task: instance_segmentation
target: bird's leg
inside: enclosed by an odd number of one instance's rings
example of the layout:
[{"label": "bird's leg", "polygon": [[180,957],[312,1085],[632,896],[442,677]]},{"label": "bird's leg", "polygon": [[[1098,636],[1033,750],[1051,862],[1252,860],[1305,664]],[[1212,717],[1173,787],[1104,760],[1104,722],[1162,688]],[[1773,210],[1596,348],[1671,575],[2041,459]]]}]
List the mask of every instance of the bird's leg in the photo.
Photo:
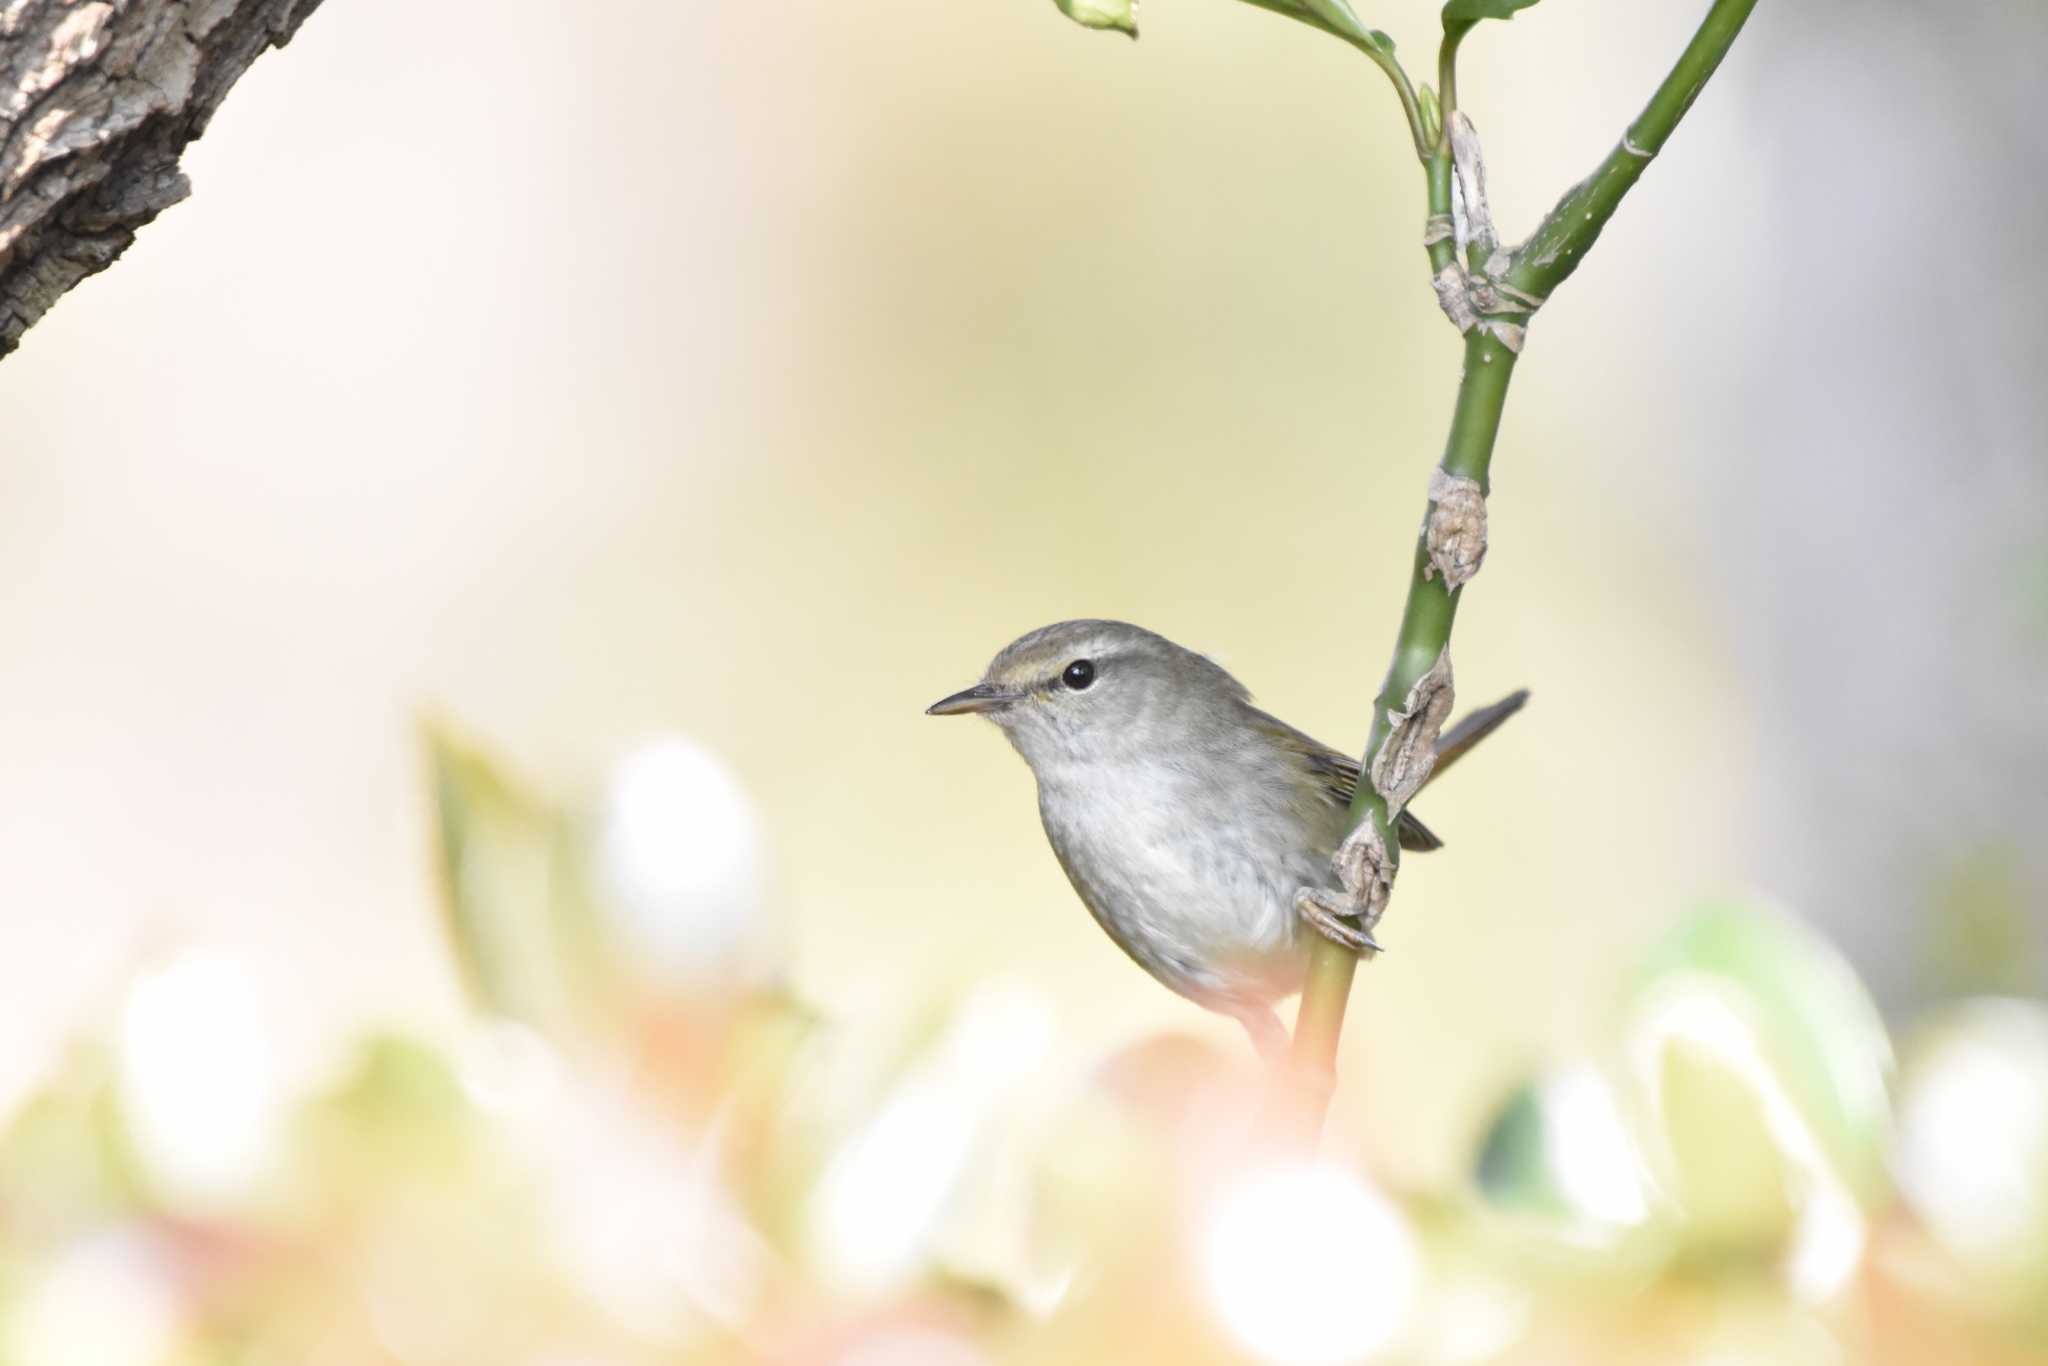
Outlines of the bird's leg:
[{"label": "bird's leg", "polygon": [[1307,886],[1296,891],[1296,911],[1317,933],[1357,952],[1378,952],[1380,947],[1371,934],[1385,908],[1391,893],[1392,872],[1386,848],[1374,820],[1362,820],[1340,845],[1331,860],[1342,891]]},{"label": "bird's leg", "polygon": [[1242,1004],[1231,1006],[1231,1012],[1242,1024],[1259,1055],[1270,1067],[1286,1066],[1290,1053],[1290,1036],[1270,1008],[1260,1005]]}]

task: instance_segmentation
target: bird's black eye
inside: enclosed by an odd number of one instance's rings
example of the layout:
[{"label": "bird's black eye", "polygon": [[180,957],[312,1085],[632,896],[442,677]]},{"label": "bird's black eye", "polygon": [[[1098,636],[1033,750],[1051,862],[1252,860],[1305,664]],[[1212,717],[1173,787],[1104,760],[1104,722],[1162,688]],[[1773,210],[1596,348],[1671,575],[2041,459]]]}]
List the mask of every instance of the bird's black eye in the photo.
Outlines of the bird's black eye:
[{"label": "bird's black eye", "polygon": [[1088,688],[1095,679],[1095,667],[1091,660],[1079,659],[1070,663],[1062,673],[1062,681],[1070,689],[1078,691]]}]

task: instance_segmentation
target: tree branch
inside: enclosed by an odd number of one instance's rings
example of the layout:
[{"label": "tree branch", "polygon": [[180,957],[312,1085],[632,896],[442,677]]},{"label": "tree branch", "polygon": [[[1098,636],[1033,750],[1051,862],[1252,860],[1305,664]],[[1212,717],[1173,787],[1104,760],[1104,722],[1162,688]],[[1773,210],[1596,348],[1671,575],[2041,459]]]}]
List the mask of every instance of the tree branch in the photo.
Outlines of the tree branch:
[{"label": "tree branch", "polygon": [[[1456,262],[1457,243],[1446,229],[1454,169],[1478,177],[1476,139],[1468,152],[1455,147],[1460,123],[1455,104],[1455,41],[1448,36],[1441,55],[1445,135],[1427,161],[1430,219],[1425,238],[1439,295],[1465,339],[1464,368],[1445,454],[1432,484],[1430,508],[1413,557],[1407,601],[1390,669],[1376,700],[1361,780],[1350,809],[1354,827],[1372,822],[1391,877],[1398,870],[1399,844],[1388,802],[1373,776],[1377,759],[1409,712],[1416,687],[1441,661],[1448,674],[1448,647],[1462,590],[1431,553],[1447,490],[1487,492],[1491,461],[1527,318],[1555,286],[1571,274],[1652,156],[1658,152],[1730,47],[1757,0],[1716,0],[1700,28],[1645,110],[1594,175],[1568,193],[1523,248],[1491,265],[1474,251],[1470,276]],[[1296,1024],[1293,1059],[1318,1131],[1330,1091],[1357,955],[1350,949],[1318,936]]]},{"label": "tree branch", "polygon": [[264,50],[285,44],[321,0],[16,0],[0,6],[0,358],[14,350],[23,335],[66,291],[119,258],[140,228],[190,192],[178,162],[185,148],[205,127],[233,84]]}]

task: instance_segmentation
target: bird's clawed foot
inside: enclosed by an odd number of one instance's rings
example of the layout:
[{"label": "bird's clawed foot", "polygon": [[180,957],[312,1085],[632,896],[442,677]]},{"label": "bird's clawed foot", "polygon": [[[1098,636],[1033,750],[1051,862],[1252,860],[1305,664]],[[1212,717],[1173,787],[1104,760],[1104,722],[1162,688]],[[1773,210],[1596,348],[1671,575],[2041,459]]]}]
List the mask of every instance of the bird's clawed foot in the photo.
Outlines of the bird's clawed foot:
[{"label": "bird's clawed foot", "polygon": [[1378,952],[1382,948],[1361,923],[1353,923],[1359,912],[1348,896],[1316,888],[1302,888],[1297,891],[1295,901],[1297,914],[1322,936],[1357,953]]},{"label": "bird's clawed foot", "polygon": [[1307,886],[1298,890],[1295,899],[1296,912],[1321,935],[1358,953],[1381,951],[1372,933],[1391,896],[1393,868],[1377,824],[1369,817],[1348,835],[1333,855],[1332,864],[1342,891]]}]

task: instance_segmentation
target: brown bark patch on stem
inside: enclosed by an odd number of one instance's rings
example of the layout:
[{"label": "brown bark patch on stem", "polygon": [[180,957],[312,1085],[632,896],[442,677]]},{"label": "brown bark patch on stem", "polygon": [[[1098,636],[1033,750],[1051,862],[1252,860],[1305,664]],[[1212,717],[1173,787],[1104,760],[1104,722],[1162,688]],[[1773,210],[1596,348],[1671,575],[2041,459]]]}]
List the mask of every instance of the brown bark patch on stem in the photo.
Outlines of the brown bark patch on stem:
[{"label": "brown bark patch on stem", "polygon": [[1488,545],[1487,504],[1477,482],[1469,477],[1453,476],[1439,468],[1433,472],[1430,487],[1430,507],[1424,530],[1424,542],[1429,562],[1422,568],[1425,581],[1441,573],[1447,589],[1454,591],[1476,576],[1482,566]]},{"label": "brown bark patch on stem", "polygon": [[1473,303],[1466,273],[1454,260],[1434,276],[1431,283],[1443,312],[1461,335],[1469,332],[1478,321],[1478,315]]},{"label": "brown bark patch on stem", "polygon": [[1386,802],[1390,822],[1426,781],[1435,763],[1437,740],[1454,704],[1454,690],[1450,657],[1446,646],[1428,672],[1410,689],[1401,711],[1390,713],[1391,729],[1370,765],[1373,787]]}]

